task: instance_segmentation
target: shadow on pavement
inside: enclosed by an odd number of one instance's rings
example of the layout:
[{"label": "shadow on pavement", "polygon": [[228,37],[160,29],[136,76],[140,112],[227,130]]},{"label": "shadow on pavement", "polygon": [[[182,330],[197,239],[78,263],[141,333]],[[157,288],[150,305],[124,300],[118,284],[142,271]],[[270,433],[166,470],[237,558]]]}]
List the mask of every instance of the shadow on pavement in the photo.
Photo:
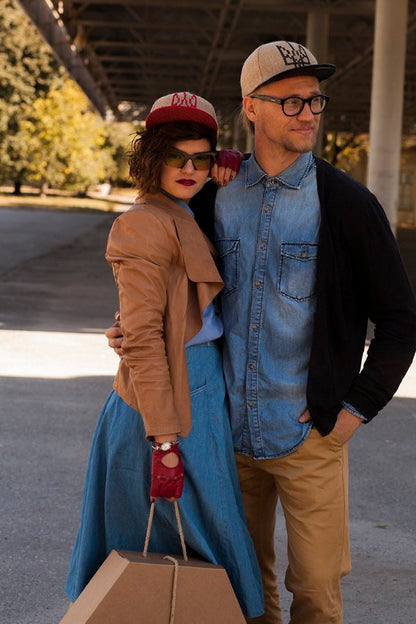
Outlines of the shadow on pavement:
[{"label": "shadow on pavement", "polygon": [[111,324],[117,304],[117,293],[111,269],[104,258],[107,237],[113,221],[117,215],[106,216],[95,228],[83,233],[68,244],[59,246],[38,257],[27,260],[0,277],[0,289],[1,329],[24,330],[32,331],[101,332]]},{"label": "shadow on pavement", "polygon": [[2,528],[1,535],[2,553],[0,561],[0,621],[4,624],[51,624],[59,622],[67,607],[67,599],[64,593],[64,586],[71,549],[77,527],[87,458],[93,430],[99,414],[112,385],[112,377],[101,376],[58,380],[49,379],[0,377],[0,393],[2,397],[0,475],[0,496],[2,503]]}]

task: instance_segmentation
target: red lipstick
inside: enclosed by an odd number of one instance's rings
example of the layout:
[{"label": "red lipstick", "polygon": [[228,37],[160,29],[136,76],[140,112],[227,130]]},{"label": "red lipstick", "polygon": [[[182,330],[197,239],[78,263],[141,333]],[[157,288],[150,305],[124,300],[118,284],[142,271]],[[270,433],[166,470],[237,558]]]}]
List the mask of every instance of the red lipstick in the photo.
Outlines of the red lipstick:
[{"label": "red lipstick", "polygon": [[196,183],[194,180],[190,179],[181,179],[176,182],[184,186],[192,186],[196,184]]}]

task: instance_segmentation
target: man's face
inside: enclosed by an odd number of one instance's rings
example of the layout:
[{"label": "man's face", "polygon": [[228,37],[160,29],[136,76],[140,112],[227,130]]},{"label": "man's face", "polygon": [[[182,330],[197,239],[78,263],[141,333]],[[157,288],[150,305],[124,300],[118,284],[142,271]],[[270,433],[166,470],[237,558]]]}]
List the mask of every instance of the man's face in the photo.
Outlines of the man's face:
[{"label": "man's face", "polygon": [[[262,149],[270,149],[284,157],[293,158],[304,152],[312,150],[315,144],[321,115],[313,115],[307,102],[299,115],[291,117],[285,115],[280,104],[252,98],[248,95],[244,100],[244,109],[248,117],[255,124],[256,152],[258,147]],[[308,98],[321,94],[317,78],[313,76],[297,76],[287,78],[259,87],[255,93],[275,97],[282,99],[293,96]]]}]

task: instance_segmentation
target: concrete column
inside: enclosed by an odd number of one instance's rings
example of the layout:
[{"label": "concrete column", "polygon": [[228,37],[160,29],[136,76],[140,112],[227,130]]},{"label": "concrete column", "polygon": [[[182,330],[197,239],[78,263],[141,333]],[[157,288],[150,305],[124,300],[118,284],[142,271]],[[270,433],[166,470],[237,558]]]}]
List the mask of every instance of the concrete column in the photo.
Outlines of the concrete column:
[{"label": "concrete column", "polygon": [[[306,46],[313,54],[317,58],[318,62],[328,62],[328,48],[329,26],[329,13],[319,9],[308,12],[306,42]],[[316,144],[314,152],[319,156],[321,156],[323,147],[323,130],[324,126],[322,117]]]},{"label": "concrete column", "polygon": [[370,145],[367,184],[371,191],[375,194],[387,213],[392,229],[396,231],[399,191],[399,183],[404,86],[408,0],[376,0],[374,52],[372,83],[370,128]]}]

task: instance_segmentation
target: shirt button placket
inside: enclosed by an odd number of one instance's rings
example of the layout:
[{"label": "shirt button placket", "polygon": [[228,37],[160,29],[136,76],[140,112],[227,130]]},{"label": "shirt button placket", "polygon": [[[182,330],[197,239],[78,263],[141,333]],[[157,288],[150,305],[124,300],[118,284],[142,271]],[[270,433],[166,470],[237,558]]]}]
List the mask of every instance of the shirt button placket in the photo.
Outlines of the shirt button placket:
[{"label": "shirt button placket", "polygon": [[260,327],[260,323],[262,306],[267,244],[271,222],[272,210],[276,192],[276,181],[272,180],[267,184],[263,207],[260,218],[260,224],[257,241],[257,251],[255,259],[254,274],[250,315],[250,325],[248,345],[249,347],[246,394],[247,398],[247,406],[250,412],[249,419],[249,425],[251,432],[251,439],[254,446],[263,444],[259,436],[259,431],[256,420],[257,400],[257,366],[259,349]]}]

